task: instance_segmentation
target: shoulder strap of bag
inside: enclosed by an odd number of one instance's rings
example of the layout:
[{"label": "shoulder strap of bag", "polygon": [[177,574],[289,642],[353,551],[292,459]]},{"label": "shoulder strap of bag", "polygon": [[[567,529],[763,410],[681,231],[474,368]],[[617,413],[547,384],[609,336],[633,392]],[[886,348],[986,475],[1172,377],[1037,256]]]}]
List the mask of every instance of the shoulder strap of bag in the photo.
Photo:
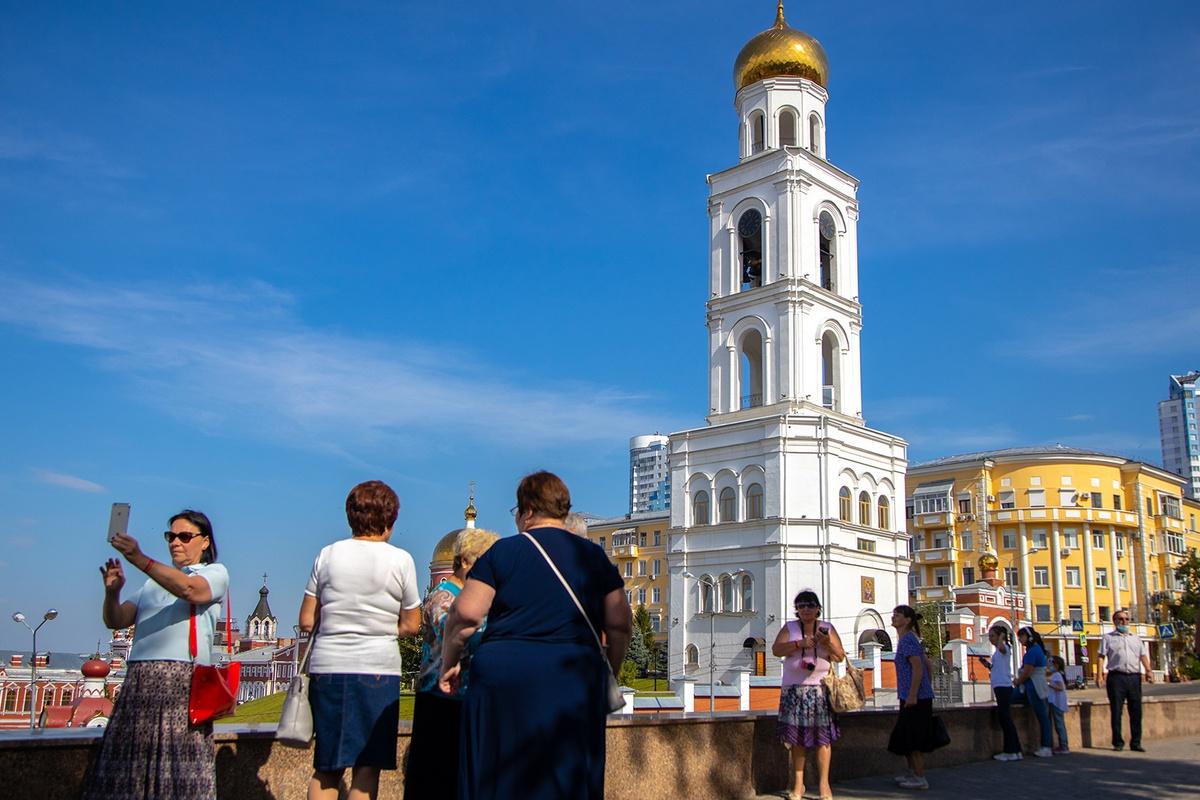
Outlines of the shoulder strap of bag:
[{"label": "shoulder strap of bag", "polygon": [[599,636],[595,628],[574,592],[557,567],[539,542],[527,532],[521,533],[534,545],[551,569],[571,598],[593,635],[602,655],[604,655],[604,649]]},{"label": "shoulder strap of bag", "polygon": [[[196,659],[198,652],[196,617],[196,604],[189,604],[189,652],[192,662]],[[226,596],[226,630],[227,654],[232,655],[231,618],[231,590],[227,587]]]},{"label": "shoulder strap of bag", "polygon": [[[313,629],[310,633],[307,647],[304,655],[298,668],[298,674],[307,674],[309,661],[315,640],[317,629],[315,624]],[[297,638],[296,647],[300,647],[300,640]]]}]

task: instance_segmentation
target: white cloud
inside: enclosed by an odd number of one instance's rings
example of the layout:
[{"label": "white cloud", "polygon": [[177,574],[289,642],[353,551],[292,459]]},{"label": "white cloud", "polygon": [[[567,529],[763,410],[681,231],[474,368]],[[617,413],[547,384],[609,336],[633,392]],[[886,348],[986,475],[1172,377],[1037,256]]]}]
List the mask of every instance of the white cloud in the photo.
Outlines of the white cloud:
[{"label": "white cloud", "polygon": [[651,415],[644,408],[647,398],[609,386],[545,384],[499,364],[483,363],[472,355],[417,340],[376,340],[308,327],[295,312],[293,297],[269,284],[116,286],[72,278],[51,285],[0,275],[0,321],[47,340],[72,344],[99,354],[102,366],[127,378],[137,398],[213,432],[248,434],[285,440],[297,446],[344,453],[358,445],[406,442],[418,431],[530,446],[621,440],[633,431],[660,429],[675,421]]},{"label": "white cloud", "polygon": [[47,469],[33,468],[31,471],[39,482],[74,490],[91,493],[100,493],[105,491],[105,487],[92,481],[76,476]]}]

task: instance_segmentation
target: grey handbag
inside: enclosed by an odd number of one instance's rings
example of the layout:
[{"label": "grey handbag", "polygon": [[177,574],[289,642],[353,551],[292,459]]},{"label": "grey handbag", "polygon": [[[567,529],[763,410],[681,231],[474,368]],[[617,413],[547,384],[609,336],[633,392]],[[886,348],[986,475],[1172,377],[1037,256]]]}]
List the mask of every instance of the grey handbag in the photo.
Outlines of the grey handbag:
[{"label": "grey handbag", "polygon": [[550,557],[536,539],[526,532],[521,532],[536,548],[545,560],[569,595],[590,629],[598,646],[607,671],[606,706],[609,714],[622,711],[625,706],[625,700],[618,682],[613,672],[603,645],[595,628],[591,622],[574,592]]},{"label": "grey handbag", "polygon": [[314,728],[312,712],[308,694],[309,687],[308,664],[315,640],[315,628],[296,675],[291,679],[274,739],[284,745],[302,748],[308,748],[314,734]]}]

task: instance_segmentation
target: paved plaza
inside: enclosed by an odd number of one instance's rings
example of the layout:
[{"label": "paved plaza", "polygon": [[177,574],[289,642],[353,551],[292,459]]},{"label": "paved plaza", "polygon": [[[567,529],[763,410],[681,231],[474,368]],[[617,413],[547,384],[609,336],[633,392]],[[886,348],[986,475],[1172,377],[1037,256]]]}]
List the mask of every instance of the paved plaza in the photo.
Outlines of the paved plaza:
[{"label": "paved plaza", "polygon": [[[865,800],[869,798],[897,798],[909,796],[960,800],[964,798],[1006,796],[1015,790],[1016,797],[1085,797],[1089,800],[1104,800],[1126,798],[1154,798],[1158,800],[1196,800],[1200,795],[1200,736],[1145,742],[1147,753],[1093,749],[1076,751],[1069,755],[1043,759],[1027,756],[1022,762],[1010,763],[987,761],[928,771],[929,789],[920,792],[896,788],[891,775],[863,778],[833,784],[834,796],[840,800]],[[783,797],[787,794],[760,795],[759,800]],[[834,759],[851,756],[834,748]],[[896,758],[897,774],[902,770],[902,759]]]}]

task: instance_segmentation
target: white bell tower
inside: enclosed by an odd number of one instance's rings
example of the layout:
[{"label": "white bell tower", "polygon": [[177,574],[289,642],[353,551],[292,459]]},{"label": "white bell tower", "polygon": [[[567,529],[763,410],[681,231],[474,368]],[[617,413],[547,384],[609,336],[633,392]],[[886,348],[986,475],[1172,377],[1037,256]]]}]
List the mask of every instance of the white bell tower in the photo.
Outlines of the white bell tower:
[{"label": "white bell tower", "polygon": [[718,680],[741,668],[776,676],[780,666],[768,650],[782,623],[791,617],[792,597],[806,587],[818,592],[848,651],[883,629],[892,605],[907,602],[907,546],[902,517],[907,445],[899,438],[868,428],[863,420],[860,339],[862,324],[857,262],[857,180],[828,161],[826,112],[829,65],[817,40],[786,25],[780,1],[775,25],[749,40],[733,68],[740,136],[737,165],[709,176],[710,259],[707,322],[709,345],[708,426],[671,435],[672,521],[669,556],[673,626],[670,632],[671,673],[707,679],[710,622],[714,633],[713,666]]}]

